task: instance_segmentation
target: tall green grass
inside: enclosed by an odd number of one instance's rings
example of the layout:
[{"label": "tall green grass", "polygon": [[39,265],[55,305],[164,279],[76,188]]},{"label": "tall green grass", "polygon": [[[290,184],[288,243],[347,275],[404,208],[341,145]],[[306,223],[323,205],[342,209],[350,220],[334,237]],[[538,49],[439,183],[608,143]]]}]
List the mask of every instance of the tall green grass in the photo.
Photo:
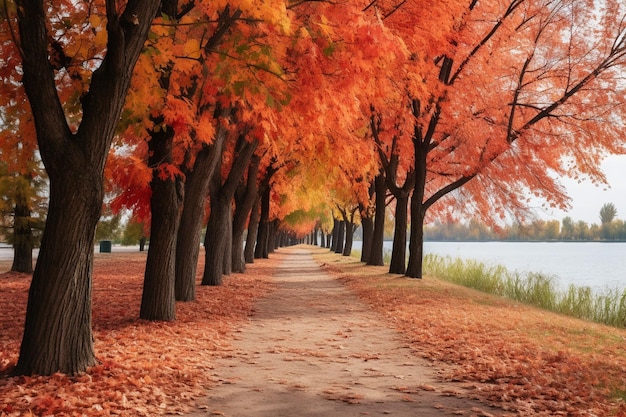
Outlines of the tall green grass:
[{"label": "tall green grass", "polygon": [[548,310],[617,327],[626,327],[626,291],[608,290],[602,293],[594,293],[590,287],[578,287],[571,285],[565,290],[559,289],[553,277],[537,273],[525,273],[512,272],[500,265],[490,265],[474,260],[466,260],[429,254],[424,257],[424,273],[451,282],[485,292],[505,297]]}]

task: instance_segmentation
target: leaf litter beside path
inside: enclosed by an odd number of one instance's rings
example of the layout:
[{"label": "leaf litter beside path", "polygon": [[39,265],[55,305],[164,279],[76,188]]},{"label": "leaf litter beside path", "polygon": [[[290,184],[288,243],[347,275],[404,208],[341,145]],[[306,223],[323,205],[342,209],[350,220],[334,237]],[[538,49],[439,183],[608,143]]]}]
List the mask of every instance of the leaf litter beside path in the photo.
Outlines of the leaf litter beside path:
[{"label": "leaf litter beside path", "polygon": [[442,367],[446,379],[463,383],[476,397],[523,416],[626,416],[626,331],[552,313],[462,287],[429,277],[419,280],[386,273],[389,268],[367,266],[353,258],[339,256],[325,249],[318,249],[313,251],[318,262],[357,293],[361,298],[387,318],[390,323],[409,338],[414,349],[422,356]]},{"label": "leaf litter beside path", "polygon": [[[252,313],[254,300],[266,294],[272,287],[269,279],[277,262],[271,259],[260,260],[249,266],[245,274],[235,274],[225,278],[224,285],[217,287],[197,286],[197,302],[177,303],[177,320],[172,322],[151,322],[138,319],[146,255],[145,253],[97,254],[94,265],[93,302],[93,327],[98,365],[83,374],[72,377],[59,373],[51,376],[15,377],[7,376],[17,360],[23,329],[30,275],[11,273],[0,274],[0,416],[106,416],[110,415],[131,416],[152,416],[160,414],[183,414],[195,405],[196,398],[203,398],[211,382],[212,361],[217,357],[229,354],[231,334],[237,324],[246,319]],[[197,279],[199,283],[203,269],[203,254],[201,253]],[[11,265],[2,262],[0,268],[7,271]]]}]

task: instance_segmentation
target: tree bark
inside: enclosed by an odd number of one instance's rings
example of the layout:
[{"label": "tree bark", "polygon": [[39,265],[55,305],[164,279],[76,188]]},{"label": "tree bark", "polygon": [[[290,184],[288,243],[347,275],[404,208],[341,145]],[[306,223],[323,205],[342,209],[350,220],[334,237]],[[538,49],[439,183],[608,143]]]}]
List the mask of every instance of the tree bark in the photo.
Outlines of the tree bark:
[{"label": "tree bark", "polygon": [[258,179],[257,179],[260,162],[260,157],[254,154],[250,161],[245,186],[241,187],[240,194],[235,193],[236,208],[233,223],[232,268],[233,272],[245,273],[244,240],[244,234],[247,222],[258,194]]},{"label": "tree bark", "polygon": [[381,172],[375,179],[375,207],[374,230],[372,237],[370,257],[367,262],[367,265],[381,266],[384,265],[383,256],[384,234],[386,202],[386,182],[384,174]]},{"label": "tree bark", "polygon": [[[218,195],[220,186],[217,184],[211,184],[211,212],[206,229],[204,244],[205,250],[205,267],[201,284],[215,286],[222,284],[224,268],[224,259],[228,241],[227,236],[231,230],[232,221],[230,217],[230,211],[231,200],[222,197]],[[213,181],[217,183],[221,182],[221,173],[216,169]]]},{"label": "tree bark", "polygon": [[[223,147],[227,134],[227,129],[220,125],[213,144],[205,147],[198,153],[193,168],[186,176],[184,200],[176,246],[175,281],[175,296],[177,301],[194,301],[196,296],[196,276],[200,246],[203,218],[210,180],[222,155]],[[222,116],[227,117],[231,111],[223,111]]]},{"label": "tree bark", "polygon": [[423,278],[423,252],[424,230],[424,211],[420,206],[422,204],[413,204],[413,200],[416,196],[413,196],[411,207],[411,218],[412,218],[410,230],[409,253],[409,260],[405,274],[407,277],[414,278]]},{"label": "tree bark", "polygon": [[172,163],[172,151],[174,131],[168,127],[162,129],[158,132],[151,132],[149,166],[153,168],[153,175],[151,183],[151,237],[146,264],[140,313],[140,318],[148,320],[172,320],[176,319],[175,308],[175,267],[176,243],[183,198],[183,185],[180,178],[162,177],[161,166]]},{"label": "tree bark", "polygon": [[367,262],[370,257],[373,237],[374,227],[374,223],[372,217],[362,217],[361,220],[362,232],[363,236],[362,241],[362,249],[360,261],[363,262]]},{"label": "tree bark", "polygon": [[113,2],[107,2],[108,32],[107,53],[100,66],[92,75],[88,93],[83,97],[82,120],[75,134],[69,128],[62,105],[57,94],[54,72],[48,60],[48,38],[46,16],[43,1],[21,1],[17,9],[23,72],[22,79],[34,118],[40,154],[49,178],[50,196],[48,213],[40,250],[29,293],[24,332],[18,361],[13,373],[48,375],[58,371],[73,374],[85,371],[96,363],[91,328],[91,304],[92,276],[95,228],[99,218],[103,200],[104,165],[122,109],[134,67],[146,39],[152,21],[162,2],[154,0],[128,0],[122,14],[118,16]]},{"label": "tree bark", "polygon": [[374,228],[374,222],[372,216],[372,212],[370,204],[375,191],[374,182],[372,181],[368,191],[369,197],[369,201],[367,206],[362,203],[359,203],[359,210],[361,218],[362,232],[362,248],[360,262],[367,262],[370,257],[372,245]]},{"label": "tree bark", "polygon": [[241,134],[238,138],[233,162],[227,177],[223,184],[221,180],[221,169],[216,169],[210,188],[211,210],[205,238],[205,268],[202,280],[202,285],[222,285],[222,275],[230,275],[232,266],[232,244],[233,232],[232,203],[236,189],[243,176],[252,156],[258,145],[258,141],[249,142],[245,139],[245,135]]},{"label": "tree bark", "polygon": [[270,187],[268,185],[264,187],[261,199],[261,205],[260,218],[258,230],[257,242],[254,256],[256,259],[267,258],[269,257],[269,243],[270,233],[269,226],[270,228],[269,220],[270,198]]},{"label": "tree bark", "polygon": [[333,228],[331,232],[331,238],[330,251],[332,252],[336,252],[339,229],[339,220],[333,217]]},{"label": "tree bark", "polygon": [[335,253],[341,254],[343,253],[345,236],[346,223],[343,220],[339,220],[337,224],[337,242],[335,248]]},{"label": "tree bark", "polygon": [[244,253],[245,263],[254,263],[255,253],[255,248],[257,240],[259,225],[261,210],[261,195],[257,193],[251,212],[246,239]]},{"label": "tree bark", "polygon": [[395,222],[393,246],[389,272],[395,274],[405,274],[406,270],[406,246],[408,219],[408,205],[409,195],[405,192],[400,192],[395,195],[396,199]]},{"label": "tree bark", "polygon": [[343,219],[345,226],[345,243],[342,254],[344,256],[350,256],[352,251],[354,230],[354,217],[358,206],[349,212],[344,209],[340,209]]}]

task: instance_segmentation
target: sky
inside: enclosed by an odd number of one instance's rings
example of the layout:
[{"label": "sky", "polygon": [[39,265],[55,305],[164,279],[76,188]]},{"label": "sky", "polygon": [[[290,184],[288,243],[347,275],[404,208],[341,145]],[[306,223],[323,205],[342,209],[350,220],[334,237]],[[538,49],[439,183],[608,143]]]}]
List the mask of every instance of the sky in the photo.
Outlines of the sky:
[{"label": "sky", "polygon": [[552,209],[543,210],[538,208],[537,212],[542,218],[561,220],[568,215],[575,221],[582,220],[590,224],[594,223],[599,224],[600,220],[599,216],[600,208],[606,203],[613,203],[617,210],[617,218],[626,220],[626,155],[609,156],[603,163],[602,168],[610,185],[609,189],[604,185],[597,186],[588,181],[580,183],[570,179],[562,179],[561,183],[565,186],[571,199],[571,208],[568,212]]}]

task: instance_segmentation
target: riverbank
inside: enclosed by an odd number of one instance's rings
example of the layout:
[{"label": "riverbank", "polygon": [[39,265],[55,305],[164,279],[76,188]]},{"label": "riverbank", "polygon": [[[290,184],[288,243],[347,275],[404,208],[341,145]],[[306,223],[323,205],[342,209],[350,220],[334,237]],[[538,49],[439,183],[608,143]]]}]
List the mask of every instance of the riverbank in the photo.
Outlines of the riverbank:
[{"label": "riverbank", "polygon": [[545,311],[516,302],[428,277],[417,280],[387,273],[387,267],[365,266],[353,258],[340,256],[323,249],[316,251],[317,260],[349,287],[355,290],[360,297],[410,339],[411,346],[427,359],[447,367],[443,377],[449,380],[462,382],[472,389],[477,397],[491,401],[505,409],[513,404],[520,415],[626,416],[624,401],[626,397],[626,353],[623,348],[626,337],[626,331]]}]

